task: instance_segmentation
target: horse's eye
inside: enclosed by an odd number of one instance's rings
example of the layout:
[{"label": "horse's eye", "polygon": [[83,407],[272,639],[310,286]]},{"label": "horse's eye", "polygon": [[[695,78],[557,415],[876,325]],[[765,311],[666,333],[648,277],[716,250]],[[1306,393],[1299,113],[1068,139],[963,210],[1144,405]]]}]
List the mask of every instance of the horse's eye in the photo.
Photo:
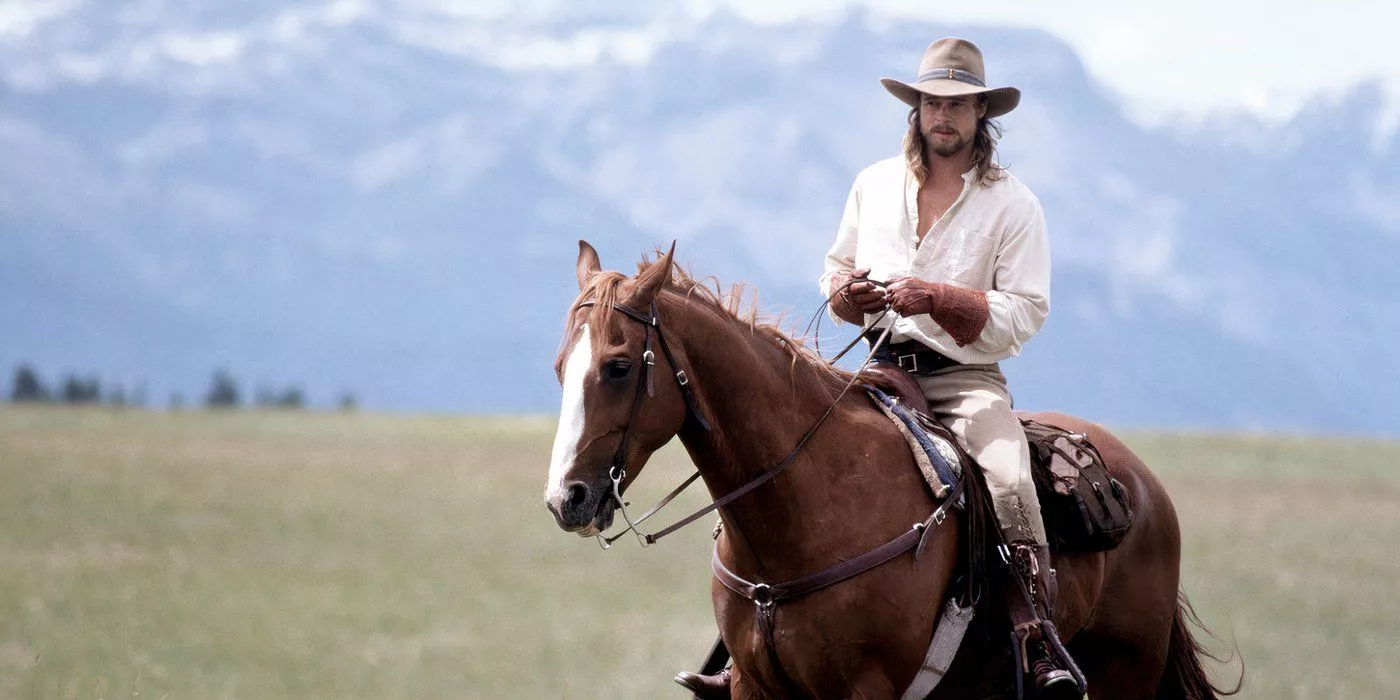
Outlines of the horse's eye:
[{"label": "horse's eye", "polygon": [[620,359],[616,359],[606,362],[602,369],[603,379],[607,381],[618,382],[627,378],[631,368],[631,361]]}]

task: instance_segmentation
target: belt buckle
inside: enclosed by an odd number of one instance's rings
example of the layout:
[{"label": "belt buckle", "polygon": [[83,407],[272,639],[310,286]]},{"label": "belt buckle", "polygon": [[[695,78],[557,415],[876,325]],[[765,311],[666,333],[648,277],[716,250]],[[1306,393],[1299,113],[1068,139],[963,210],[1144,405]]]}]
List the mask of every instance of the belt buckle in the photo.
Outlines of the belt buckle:
[{"label": "belt buckle", "polygon": [[[903,370],[907,372],[914,373],[918,371],[917,353],[909,353],[911,354],[899,355],[896,358],[897,365]],[[906,367],[906,359],[910,361]]]}]

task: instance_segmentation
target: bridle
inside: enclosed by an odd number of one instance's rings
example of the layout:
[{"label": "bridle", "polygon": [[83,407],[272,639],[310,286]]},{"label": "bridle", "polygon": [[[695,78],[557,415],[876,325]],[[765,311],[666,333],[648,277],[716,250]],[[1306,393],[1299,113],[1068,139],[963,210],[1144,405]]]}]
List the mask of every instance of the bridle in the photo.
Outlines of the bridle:
[{"label": "bridle", "polygon": [[[653,333],[673,371],[676,382],[685,404],[688,418],[693,418],[700,427],[708,433],[712,427],[697,408],[688,375],[679,365],[662,332],[656,302],[652,301],[647,316],[629,307],[614,303],[612,309],[641,324],[644,329],[644,341],[642,357],[642,378],[638,381],[633,401],[621,439],[612,459],[609,476],[612,485],[610,494],[629,527],[611,538],[599,533],[596,537],[603,549],[608,549],[614,541],[629,532],[635,532],[643,548],[653,543],[660,536],[644,535],[636,529],[639,524],[660,510],[701,475],[698,470],[660,502],[636,520],[632,520],[627,510],[627,504],[621,497],[622,482],[627,478],[627,454],[637,416],[645,397],[654,396],[653,371],[655,364],[655,354],[652,347]],[[595,307],[596,302],[590,300],[578,303],[578,308]]]},{"label": "bridle", "polygon": [[[664,336],[656,302],[651,301],[648,315],[618,303],[612,303],[611,308],[643,326],[645,335],[642,357],[643,376],[638,383],[622,438],[614,455],[609,472],[612,498],[628,527],[610,538],[600,533],[595,536],[602,549],[609,549],[612,543],[629,532],[634,532],[641,546],[645,547],[734,501],[772,479],[789,467],[806,444],[832,413],[859,378],[859,373],[854,374],[819,418],[802,436],[791,450],[778,463],[750,481],[688,516],[654,533],[642,533],[637,527],[663,508],[701,476],[698,469],[650,509],[634,520],[627,510],[628,503],[622,499],[622,485],[627,476],[627,450],[644,396],[654,396],[653,371],[656,362],[651,340],[654,334],[670,366],[686,407],[688,417],[693,418],[704,431],[711,431],[711,426],[698,409],[690,384],[690,377],[679,365]],[[862,364],[867,365],[893,330],[891,325],[882,330]],[[879,322],[881,316],[864,327],[861,333],[831,361],[839,360]],[[578,303],[577,308],[597,307],[597,301],[588,300]],[[831,300],[827,299],[817,313],[823,313]]]}]

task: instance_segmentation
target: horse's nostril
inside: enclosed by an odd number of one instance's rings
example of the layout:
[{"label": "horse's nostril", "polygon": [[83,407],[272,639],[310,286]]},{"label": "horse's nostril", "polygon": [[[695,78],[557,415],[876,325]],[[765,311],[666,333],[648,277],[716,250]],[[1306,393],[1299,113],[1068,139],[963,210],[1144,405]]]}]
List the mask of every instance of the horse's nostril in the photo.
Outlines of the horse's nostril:
[{"label": "horse's nostril", "polygon": [[567,506],[571,509],[577,509],[583,506],[588,499],[589,494],[586,485],[576,482],[569,486],[567,494]]}]

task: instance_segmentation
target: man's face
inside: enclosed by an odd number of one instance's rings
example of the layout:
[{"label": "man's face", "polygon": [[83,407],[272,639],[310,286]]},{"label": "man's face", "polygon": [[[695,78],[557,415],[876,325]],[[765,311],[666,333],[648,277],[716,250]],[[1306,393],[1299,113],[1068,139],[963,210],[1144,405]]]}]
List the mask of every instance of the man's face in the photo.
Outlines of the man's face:
[{"label": "man's face", "polygon": [[920,122],[923,136],[927,145],[932,152],[942,157],[952,156],[971,146],[975,136],[979,120],[986,112],[986,108],[976,96],[942,97],[923,95],[920,104]]}]

